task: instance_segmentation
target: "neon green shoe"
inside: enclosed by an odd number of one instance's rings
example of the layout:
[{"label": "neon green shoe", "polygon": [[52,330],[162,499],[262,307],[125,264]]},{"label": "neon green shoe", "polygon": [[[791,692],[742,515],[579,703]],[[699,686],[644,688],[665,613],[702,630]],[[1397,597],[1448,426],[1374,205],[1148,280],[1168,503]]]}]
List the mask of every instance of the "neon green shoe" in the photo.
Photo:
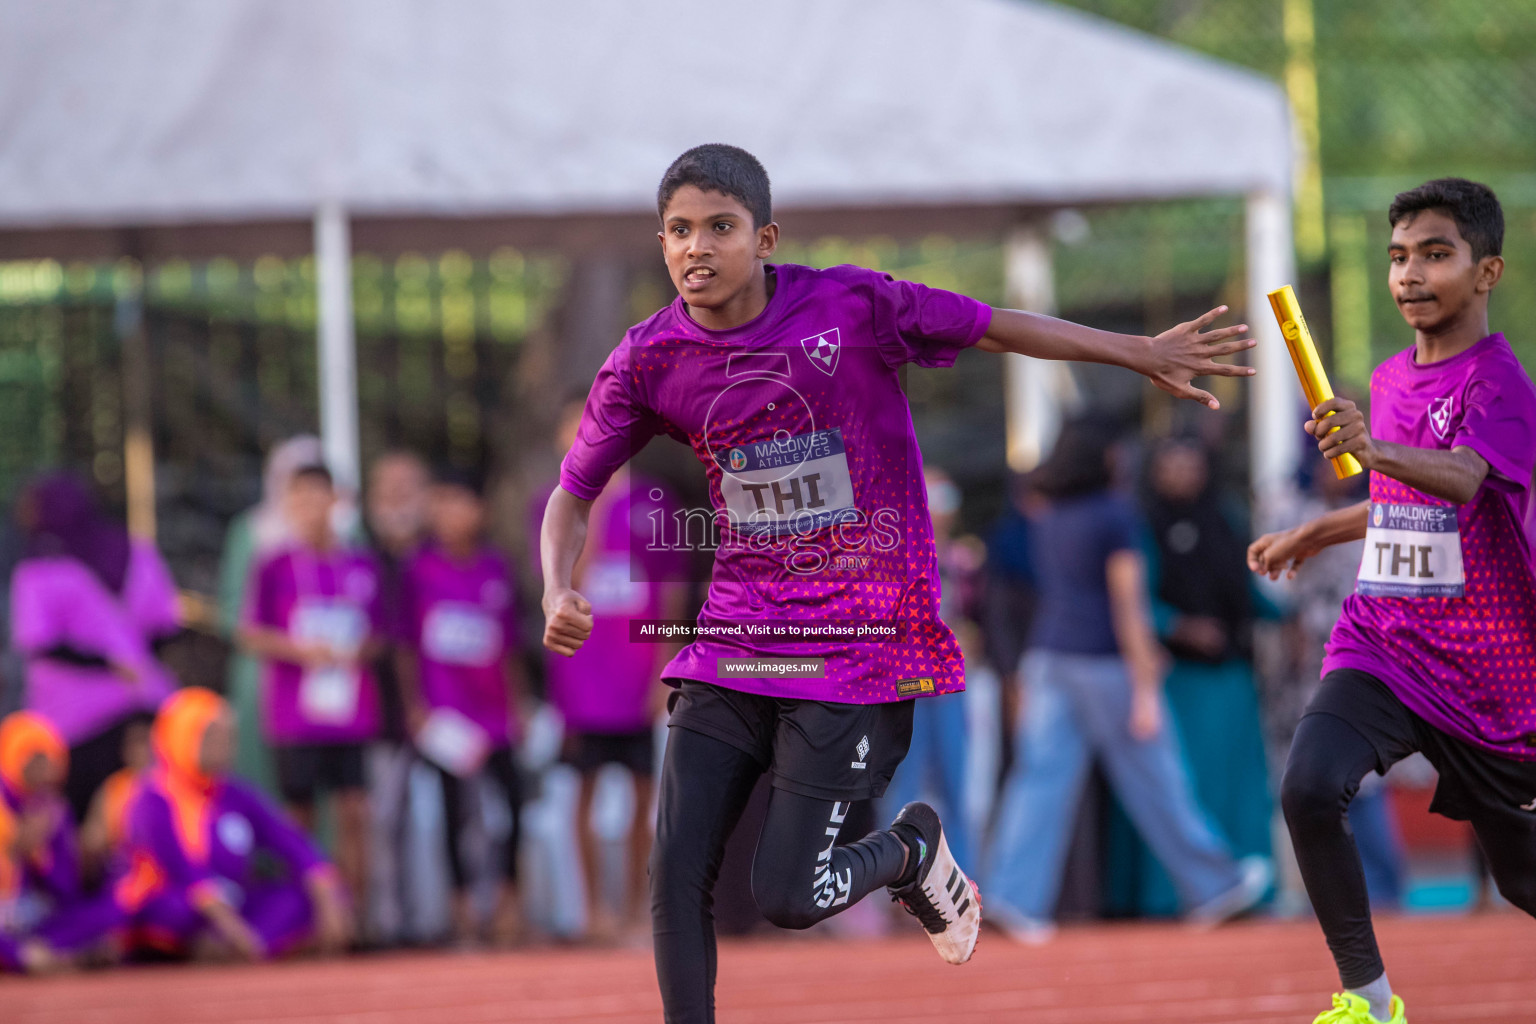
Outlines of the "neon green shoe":
[{"label": "neon green shoe", "polygon": [[1333,995],[1333,1008],[1317,1016],[1312,1024],[1406,1024],[1404,1003],[1401,997],[1394,995],[1391,1002],[1391,1018],[1382,1022],[1370,1014],[1368,1000],[1352,994],[1345,993]]}]

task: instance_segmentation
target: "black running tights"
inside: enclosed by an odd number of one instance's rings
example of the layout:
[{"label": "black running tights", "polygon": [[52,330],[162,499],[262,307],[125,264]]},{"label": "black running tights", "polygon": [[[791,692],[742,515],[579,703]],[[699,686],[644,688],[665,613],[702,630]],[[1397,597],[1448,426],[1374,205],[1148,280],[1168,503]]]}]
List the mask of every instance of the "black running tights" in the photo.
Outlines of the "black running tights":
[{"label": "black running tights", "polygon": [[[441,780],[445,821],[446,848],[454,893],[463,893],[471,880],[460,838],[469,814],[478,815],[478,791],[471,780],[462,779],[438,766]],[[494,780],[510,814],[510,832],[503,847],[502,878],[509,884],[515,885],[518,879],[518,863],[521,840],[521,816],[522,794],[520,776],[510,748],[502,747],[492,751],[482,768],[483,778]]]},{"label": "black running tights", "polygon": [[[764,769],[753,757],[717,739],[678,726],[670,729],[661,777],[657,831],[650,864],[655,960],[667,1024],[713,1024],[716,968],[713,891],[727,841]],[[751,869],[754,900],[770,922],[784,928],[805,928],[837,913],[899,877],[905,857],[904,847],[891,832],[874,832],[850,845],[836,845],[850,803],[810,797],[773,789]]]},{"label": "black running tights", "polygon": [[[1346,989],[1364,987],[1379,978],[1385,970],[1371,923],[1369,899],[1362,865],[1348,821],[1348,807],[1365,775],[1378,767],[1378,754],[1369,741],[1349,723],[1331,714],[1309,714],[1302,719],[1291,748],[1282,786],[1282,804],[1303,880]],[[1500,891],[1518,907],[1536,916],[1536,848],[1528,835],[1489,822],[1473,820],[1474,829]]]}]

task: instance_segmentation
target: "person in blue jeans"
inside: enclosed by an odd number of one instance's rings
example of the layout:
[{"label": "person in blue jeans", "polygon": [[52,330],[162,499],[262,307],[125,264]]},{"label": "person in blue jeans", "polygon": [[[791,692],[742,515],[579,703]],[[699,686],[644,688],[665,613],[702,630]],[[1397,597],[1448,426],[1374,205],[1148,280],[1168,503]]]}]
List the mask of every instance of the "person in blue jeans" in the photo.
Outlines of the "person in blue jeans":
[{"label": "person in blue jeans", "polygon": [[[974,828],[966,813],[968,749],[971,743],[966,692],[921,698],[915,702],[912,733],[907,755],[893,777],[883,801],[892,814],[913,800],[926,799],[940,812],[946,824],[946,838],[958,863],[969,864]],[[945,470],[930,466],[923,471],[934,533],[940,582],[940,618],[963,636],[973,621],[984,551],[955,537],[962,492]],[[966,650],[967,660],[973,663],[980,656],[980,650]]]},{"label": "person in blue jeans", "polygon": [[1015,763],[1005,784],[986,869],[988,917],[1016,940],[1034,942],[1048,939],[1081,790],[1095,757],[1136,828],[1171,877],[1187,918],[1212,925],[1246,911],[1263,896],[1272,875],[1267,860],[1236,861],[1196,802],[1174,733],[1170,729],[1161,685],[1166,666],[1149,621],[1138,517],[1132,502],[1112,489],[1115,434],[1101,422],[1068,423],[1034,483],[1046,503],[1032,536],[1041,600],[1021,669],[1024,692]]}]

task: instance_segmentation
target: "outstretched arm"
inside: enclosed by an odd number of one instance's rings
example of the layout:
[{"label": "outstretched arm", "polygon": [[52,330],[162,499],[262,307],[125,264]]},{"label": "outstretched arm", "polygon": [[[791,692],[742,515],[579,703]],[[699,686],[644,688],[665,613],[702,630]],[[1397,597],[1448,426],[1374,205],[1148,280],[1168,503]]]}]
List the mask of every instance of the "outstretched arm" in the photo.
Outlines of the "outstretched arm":
[{"label": "outstretched arm", "polygon": [[1233,339],[1247,331],[1247,324],[1200,333],[1203,329],[1229,308],[1223,305],[1152,338],[1101,331],[1047,316],[1008,309],[994,309],[991,325],[977,347],[990,352],[1012,352],[1038,358],[1101,363],[1129,368],[1149,378],[1157,387],[1177,397],[1195,400],[1215,410],[1220,404],[1211,394],[1189,385],[1193,378],[1210,375],[1249,376],[1255,372],[1251,367],[1215,362],[1216,358],[1241,352],[1257,344],[1253,339]]},{"label": "outstretched arm", "polygon": [[542,604],[546,619],[543,643],[547,649],[569,656],[577,651],[591,633],[593,622],[590,603],[572,587],[572,573],[584,545],[592,501],[581,499],[557,485],[546,506],[541,533],[540,548],[544,585]]},{"label": "outstretched arm", "polygon": [[1272,581],[1284,573],[1287,579],[1293,578],[1301,564],[1330,545],[1365,539],[1367,531],[1370,502],[1366,501],[1334,511],[1290,529],[1262,535],[1249,546],[1247,560],[1252,572],[1268,575]]}]

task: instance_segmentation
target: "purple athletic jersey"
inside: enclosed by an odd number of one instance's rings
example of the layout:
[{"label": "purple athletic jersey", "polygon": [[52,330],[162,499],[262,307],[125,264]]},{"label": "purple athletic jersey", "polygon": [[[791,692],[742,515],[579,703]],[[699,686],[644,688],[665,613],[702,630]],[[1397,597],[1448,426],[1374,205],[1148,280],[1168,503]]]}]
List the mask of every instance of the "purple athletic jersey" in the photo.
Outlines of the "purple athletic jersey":
[{"label": "purple athletic jersey", "polygon": [[1328,645],[1322,672],[1352,668],[1377,676],[1411,709],[1441,730],[1483,748],[1515,759],[1536,760],[1536,589],[1525,525],[1531,513],[1533,468],[1536,464],[1536,391],[1502,334],[1493,334],[1455,357],[1428,365],[1416,365],[1412,347],[1386,361],[1374,372],[1371,387],[1371,427],[1375,439],[1428,449],[1472,448],[1489,463],[1489,474],[1471,502],[1458,506],[1429,496],[1375,472],[1371,474],[1369,528],[1356,593],[1348,599]]},{"label": "purple athletic jersey", "polygon": [[[631,639],[630,621],[663,618],[666,586],[678,587],[687,568],[686,552],[652,547],[648,542],[658,523],[671,519],[679,507],[659,483],[636,476],[626,480],[621,473],[592,506],[587,541],[574,586],[592,605],[593,631],[579,651],[570,657],[548,652],[546,660],[550,696],[569,732],[619,734],[643,731],[651,725],[650,693],[659,678],[658,645]],[[534,536],[538,536],[544,504],[537,504]]]},{"label": "purple athletic jersey", "polygon": [[[168,569],[152,544],[134,541],[122,593],[112,593],[83,562],[68,557],[29,558],[19,563],[12,577],[12,644],[27,657],[27,707],[49,718],[72,746],[94,737],[135,711],[153,713],[174,686],[174,679],[153,654],[151,641],[178,629],[175,586]],[[61,644],[133,669],[138,681],[127,680],[109,668],[80,665],[47,657],[45,653]]]},{"label": "purple athletic jersey", "polygon": [[422,698],[429,709],[450,708],[464,715],[485,731],[493,748],[507,745],[514,734],[506,661],[518,638],[517,613],[510,571],[503,556],[485,547],[466,564],[455,563],[439,546],[426,546],[409,564],[403,579],[402,608],[403,640],[418,656]]},{"label": "purple athletic jersey", "polygon": [[[254,593],[246,608],[254,624],[286,632],[292,639],[323,642],[340,651],[356,651],[380,632],[380,586],[376,565],[365,551],[339,548],[322,553],[294,546],[275,553],[260,566],[254,579]],[[268,739],[279,744],[349,743],[366,741],[376,736],[380,723],[380,706],[375,680],[365,659],[352,665],[307,669],[297,664],[268,658],[263,664],[263,706]]]},{"label": "purple athletic jersey", "polygon": [[131,869],[116,885],[116,898],[131,913],[161,890],[221,895],[232,907],[241,908],[243,892],[259,885],[262,872],[271,866],[261,864],[260,853],[275,860],[286,876],[296,882],[326,863],[308,836],[255,789],[237,778],[221,779],[202,803],[181,805],[176,795],[150,772],[129,806],[127,844]]},{"label": "purple athletic jersey", "polygon": [[[770,269],[772,296],[757,319],[727,331],[707,330],[692,320],[681,298],[630,330],[602,367],[591,390],[575,444],[562,463],[561,486],[581,499],[595,499],[611,476],[648,438],[663,432],[690,445],[705,467],[714,518],[721,529],[708,595],[697,621],[701,637],[681,651],[663,673],[770,696],[863,704],[963,689],[963,659],[953,635],[938,617],[938,577],[920,456],[899,370],[906,364],[949,367],[962,349],[980,340],[990,323],[990,308],[971,299],[851,266],[819,270],[784,264]],[[722,673],[717,660],[725,658],[825,658],[822,679]],[[832,643],[766,637],[752,628],[787,631],[812,627],[845,631]],[[657,547],[687,546],[700,529],[686,520],[650,542]]]}]

